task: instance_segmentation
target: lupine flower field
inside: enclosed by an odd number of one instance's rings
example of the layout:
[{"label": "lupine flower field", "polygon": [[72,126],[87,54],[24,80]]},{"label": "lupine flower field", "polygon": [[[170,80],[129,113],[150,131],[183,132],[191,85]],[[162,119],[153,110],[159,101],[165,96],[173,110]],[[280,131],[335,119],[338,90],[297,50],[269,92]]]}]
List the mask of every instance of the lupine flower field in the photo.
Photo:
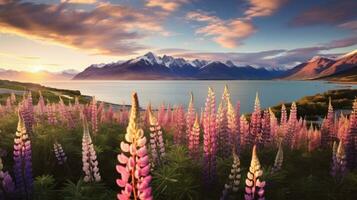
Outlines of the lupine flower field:
[{"label": "lupine flower field", "polygon": [[156,108],[151,105],[140,105],[140,94],[132,93],[131,107],[114,108],[92,98],[90,103],[80,103],[78,98],[71,100],[60,97],[56,101],[45,99],[40,92],[36,104],[32,98],[33,92],[27,92],[22,96],[10,94],[0,109],[0,199],[37,199],[41,200],[52,199],[98,200],[117,199],[121,200],[182,199],[227,200],[234,199],[254,200],[307,199],[356,200],[357,193],[357,98],[353,103],[348,114],[336,114],[330,98],[322,123],[310,123],[298,111],[299,104],[293,103],[288,108],[283,104],[278,113],[269,108],[262,109],[258,93],[254,103],[254,111],[248,115],[240,114],[240,102],[231,102],[229,89],[225,87],[223,94],[216,94],[213,88],[208,88],[207,98],[204,108],[196,108],[194,94],[187,98],[188,106],[163,104]]}]

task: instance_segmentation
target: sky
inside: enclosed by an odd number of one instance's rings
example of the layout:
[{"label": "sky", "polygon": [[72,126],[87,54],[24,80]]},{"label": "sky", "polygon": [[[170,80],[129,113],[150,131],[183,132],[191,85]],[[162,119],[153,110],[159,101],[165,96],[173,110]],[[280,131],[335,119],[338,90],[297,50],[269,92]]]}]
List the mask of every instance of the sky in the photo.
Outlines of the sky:
[{"label": "sky", "polygon": [[188,59],[231,60],[238,65],[251,65],[257,67],[282,68],[290,68],[317,55],[335,57],[357,49],[357,1],[353,0],[198,0],[38,0],[34,1],[26,0],[0,0],[0,68],[27,71],[37,71],[41,70],[58,71],[73,69],[80,71],[92,64],[116,62],[136,57],[150,51],[162,55],[171,55]]}]

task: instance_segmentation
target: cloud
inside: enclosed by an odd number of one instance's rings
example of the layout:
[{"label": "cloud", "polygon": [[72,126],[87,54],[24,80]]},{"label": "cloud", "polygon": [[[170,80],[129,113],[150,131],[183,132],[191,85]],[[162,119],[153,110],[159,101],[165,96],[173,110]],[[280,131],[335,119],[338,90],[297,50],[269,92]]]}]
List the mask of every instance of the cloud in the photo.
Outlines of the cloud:
[{"label": "cloud", "polygon": [[357,20],[353,20],[345,23],[343,23],[339,25],[338,26],[342,28],[351,30],[357,32]]},{"label": "cloud", "polygon": [[97,0],[61,0],[62,3],[66,3],[79,4],[93,4],[97,2]]},{"label": "cloud", "polygon": [[356,18],[357,1],[353,0],[330,0],[321,5],[316,6],[308,9],[304,11],[297,16],[292,20],[291,24],[297,26],[315,25],[322,24],[340,24]]},{"label": "cloud", "polygon": [[188,3],[190,1],[188,0],[147,0],[146,5],[148,7],[158,7],[165,11],[170,12],[176,11],[176,10],[184,4]]},{"label": "cloud", "polygon": [[97,5],[94,9],[86,11],[74,9],[66,4],[38,4],[27,2],[21,2],[13,1],[0,6],[0,32],[13,34],[59,44],[85,50],[100,54],[123,55],[135,54],[137,51],[147,48],[137,43],[139,40],[146,37],[151,33],[156,33],[164,34],[165,32],[161,24],[163,16],[144,9],[140,10],[125,6],[108,4],[103,4]]},{"label": "cloud", "polygon": [[342,54],[327,54],[322,52],[325,51],[357,45],[357,36],[353,37],[340,39],[341,40],[335,40],[322,44],[313,47],[290,49],[292,50],[281,49],[269,50],[265,51],[244,53],[236,52],[230,52],[226,53],[222,52],[202,52],[180,49],[161,49],[158,53],[171,55],[181,57],[188,59],[195,59],[214,60],[225,61],[229,60],[233,61],[236,65],[251,65],[255,67],[280,68],[287,69],[295,66],[300,63],[305,62],[313,57],[317,55],[321,56],[336,57]]},{"label": "cloud", "polygon": [[280,8],[283,4],[287,2],[287,0],[248,0],[248,1],[250,5],[248,9],[243,13],[245,14],[247,18],[259,17],[264,16],[269,16],[271,15]]},{"label": "cloud", "polygon": [[248,21],[243,20],[239,19],[223,20],[218,17],[206,12],[200,11],[191,12],[187,13],[186,18],[188,20],[205,23],[205,25],[200,27],[196,30],[196,34],[202,35],[207,37],[211,37],[213,41],[214,41],[223,47],[228,48],[234,48],[240,45],[242,40],[248,37],[253,34],[256,30],[254,26]]}]

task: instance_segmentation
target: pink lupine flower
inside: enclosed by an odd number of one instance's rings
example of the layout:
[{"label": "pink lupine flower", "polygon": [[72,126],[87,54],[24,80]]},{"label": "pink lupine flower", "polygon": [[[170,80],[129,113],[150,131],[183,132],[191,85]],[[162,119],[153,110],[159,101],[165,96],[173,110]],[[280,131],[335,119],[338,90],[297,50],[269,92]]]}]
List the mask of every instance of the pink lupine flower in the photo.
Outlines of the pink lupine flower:
[{"label": "pink lupine flower", "polygon": [[67,127],[71,129],[75,127],[75,125],[71,114],[67,109],[66,105],[64,103],[62,98],[60,97],[59,96],[60,101],[59,102],[59,109],[60,115],[62,122],[63,122],[67,123]]},{"label": "pink lupine flower", "polygon": [[265,110],[263,115],[262,124],[262,142],[263,146],[265,146],[270,144],[272,140],[271,135],[271,124],[270,119],[271,119],[269,110]]},{"label": "pink lupine flower", "polygon": [[82,168],[85,174],[84,179],[85,182],[97,182],[101,181],[101,178],[98,166],[98,163],[96,154],[88,128],[88,124],[84,116],[83,124],[83,128],[82,147],[82,158],[83,166]]},{"label": "pink lupine flower", "polygon": [[193,101],[194,101],[193,93],[191,91],[190,96],[190,101],[188,107],[188,109],[186,115],[186,135],[188,142],[190,139],[191,135],[191,131],[195,122],[195,109]]},{"label": "pink lupine flower", "polygon": [[197,159],[199,155],[198,156],[199,151],[200,135],[200,126],[199,121],[198,114],[196,114],[195,122],[194,122],[193,126],[190,130],[191,133],[190,134],[188,140],[188,145],[189,153],[192,158],[196,158]]},{"label": "pink lupine flower", "polygon": [[204,135],[203,139],[204,159],[204,177],[205,183],[207,187],[211,187],[216,179],[216,165],[217,143],[217,131],[216,110],[215,95],[212,89],[210,87],[208,90],[208,95],[206,100],[203,121]]},{"label": "pink lupine flower", "polygon": [[44,99],[42,95],[41,91],[39,91],[39,97],[38,106],[37,104],[39,114],[42,115],[45,113],[46,113],[46,107]]},{"label": "pink lupine flower", "polygon": [[250,126],[249,128],[249,123],[245,116],[246,115],[242,115],[240,118],[240,127],[241,141],[241,145],[244,146],[245,146],[247,141],[248,141],[249,130]]},{"label": "pink lupine flower", "polygon": [[229,133],[228,137],[231,141],[233,148],[234,149],[238,152],[239,152],[241,147],[240,132],[238,124],[236,120],[237,120],[236,113],[230,99],[228,97],[228,108],[227,113],[228,125],[228,129]]},{"label": "pink lupine flower", "polygon": [[177,144],[181,144],[181,145],[185,143],[186,136],[185,133],[185,118],[184,111],[182,106],[178,106],[175,110],[175,126],[173,127],[174,129],[174,143]]},{"label": "pink lupine flower", "polygon": [[159,107],[158,112],[158,123],[162,125],[164,125],[165,121],[164,123],[165,115],[165,104],[163,104]]},{"label": "pink lupine flower", "polygon": [[17,101],[16,96],[13,92],[12,92],[10,96],[10,100],[12,105],[15,105]]},{"label": "pink lupine flower", "polygon": [[251,116],[250,129],[247,140],[247,144],[252,145],[252,144],[256,144],[259,139],[260,139],[261,135],[261,115],[260,102],[259,98],[258,93],[256,95],[254,107],[254,110]]},{"label": "pink lupine flower", "polygon": [[277,136],[278,138],[277,132],[279,127],[277,118],[276,117],[274,113],[271,109],[272,108],[269,108],[270,120],[270,129],[271,137],[273,141],[273,142],[277,141]]},{"label": "pink lupine flower", "polygon": [[284,142],[287,146],[292,147],[293,142],[293,138],[294,138],[297,131],[297,107],[295,102],[293,102],[291,106],[290,111],[289,119],[286,126],[286,133],[284,138]]},{"label": "pink lupine flower", "polygon": [[158,122],[151,109],[151,105],[149,105],[147,110],[148,110],[149,117],[150,131],[150,148],[152,159],[154,165],[160,165],[162,162],[165,156],[165,147],[163,138],[162,133],[161,127],[158,123]]},{"label": "pink lupine flower", "polygon": [[240,159],[236,153],[236,150],[233,150],[233,162],[230,173],[228,177],[228,182],[224,185],[224,189],[220,198],[220,200],[224,200],[228,198],[229,192],[237,192],[239,188],[239,186],[241,179],[241,178]]},{"label": "pink lupine flower", "polygon": [[352,113],[350,114],[349,121],[350,121],[349,128],[348,132],[346,136],[346,153],[347,165],[349,169],[355,169],[353,168],[357,167],[357,99],[355,99],[353,103]]},{"label": "pink lupine flower", "polygon": [[255,200],[255,199],[259,200],[263,200],[265,199],[264,194],[265,193],[264,189],[266,182],[261,180],[263,173],[257,154],[256,149],[256,145],[254,145],[253,148],[252,153],[252,157],[251,162],[245,183],[245,200]]},{"label": "pink lupine flower", "polygon": [[98,113],[97,102],[95,98],[95,97],[92,98],[91,107],[91,117],[92,133],[95,135],[98,131]]},{"label": "pink lupine flower", "polygon": [[125,136],[125,141],[121,141],[120,147],[122,151],[118,156],[119,163],[116,167],[117,172],[120,174],[120,178],[116,180],[117,185],[121,188],[121,192],[117,196],[117,200],[127,200],[131,199],[138,200],[152,200],[153,198],[151,189],[150,184],[152,178],[150,174],[150,166],[149,159],[147,153],[146,142],[146,138],[143,131],[140,127],[140,116],[138,100],[137,94],[133,92],[132,99],[132,106],[130,114],[129,122]]},{"label": "pink lupine flower", "polygon": [[287,113],[285,104],[282,104],[281,111],[280,126],[281,133],[284,137],[286,135],[287,123],[288,119],[287,121]]},{"label": "pink lupine flower", "polygon": [[57,123],[56,112],[56,108],[55,104],[50,104],[50,103],[47,99],[47,107],[46,112],[47,110],[48,123],[52,125],[58,124]]},{"label": "pink lupine flower", "polygon": [[232,143],[233,138],[230,134],[228,126],[228,107],[229,93],[227,85],[226,87],[225,85],[224,90],[221,99],[221,101],[218,107],[217,116],[217,151],[220,156],[227,157],[231,154],[231,150],[233,145],[233,141]]}]

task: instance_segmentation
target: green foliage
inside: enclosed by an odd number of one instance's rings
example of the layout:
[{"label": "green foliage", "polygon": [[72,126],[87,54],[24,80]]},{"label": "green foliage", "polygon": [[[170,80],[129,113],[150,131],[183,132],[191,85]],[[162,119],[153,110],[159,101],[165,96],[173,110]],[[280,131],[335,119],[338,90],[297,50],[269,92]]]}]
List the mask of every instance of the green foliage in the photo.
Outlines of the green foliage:
[{"label": "green foliage", "polygon": [[55,190],[55,180],[53,176],[49,175],[47,175],[37,176],[34,182],[34,199],[37,200],[46,200],[55,198],[56,191]]}]

